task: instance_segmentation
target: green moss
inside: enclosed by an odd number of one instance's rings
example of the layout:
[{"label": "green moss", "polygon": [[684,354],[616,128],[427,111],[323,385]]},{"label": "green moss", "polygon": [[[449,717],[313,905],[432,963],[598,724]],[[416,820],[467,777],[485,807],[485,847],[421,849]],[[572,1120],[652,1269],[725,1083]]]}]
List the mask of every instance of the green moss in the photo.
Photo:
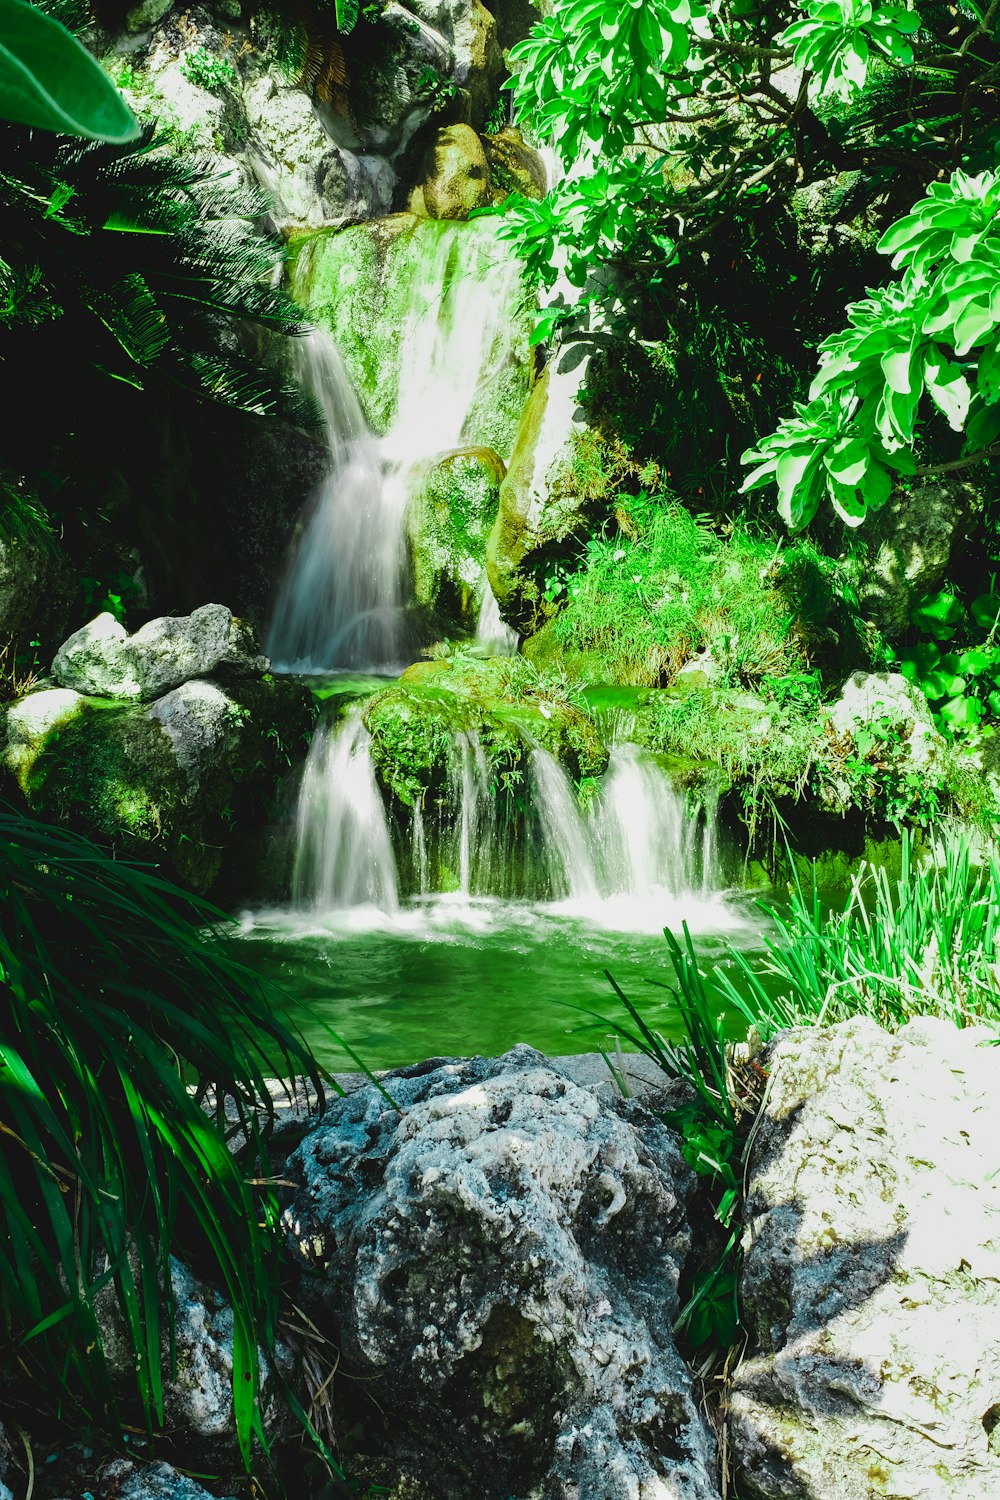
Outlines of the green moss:
[{"label": "green moss", "polygon": [[[398,214],[339,230],[299,236],[294,245],[292,280],[296,298],[333,336],[369,422],[382,435],[391,427],[397,408],[401,348],[414,317],[428,314],[446,320],[453,305],[448,292],[469,276],[485,282],[496,275],[501,251],[492,224],[420,219],[410,214]],[[489,360],[490,378],[474,398],[462,440],[490,448],[505,457],[510,452],[521,410],[527,397],[534,360],[529,343],[530,316],[524,292],[518,289],[498,323],[498,332]]]},{"label": "green moss", "polygon": [[458,628],[473,626],[483,590],[487,539],[497,513],[500,486],[506,469],[492,448],[473,448],[449,454],[432,468],[407,509],[415,599]]},{"label": "green moss", "polygon": [[599,775],[607,763],[607,750],[581,700],[556,679],[541,676],[521,658],[480,660],[460,653],[451,659],[422,663],[408,670],[396,685],[372,697],[364,712],[364,722],[372,737],[372,753],[382,783],[405,807],[432,796],[445,797],[458,735],[476,734],[488,764],[494,792],[518,796],[533,744],[541,745],[562,762],[579,786]]},{"label": "green moss", "polygon": [[775,545],[738,530],[725,539],[678,505],[646,497],[621,502],[615,534],[590,541],[580,567],[548,577],[547,592],[565,602],[547,637],[534,651],[551,659],[557,646],[573,675],[614,683],[655,686],[669,683],[683,665],[699,652],[710,650],[714,668],[730,684],[753,688],[765,677],[782,677],[802,671],[809,664],[795,608],[774,582]]}]

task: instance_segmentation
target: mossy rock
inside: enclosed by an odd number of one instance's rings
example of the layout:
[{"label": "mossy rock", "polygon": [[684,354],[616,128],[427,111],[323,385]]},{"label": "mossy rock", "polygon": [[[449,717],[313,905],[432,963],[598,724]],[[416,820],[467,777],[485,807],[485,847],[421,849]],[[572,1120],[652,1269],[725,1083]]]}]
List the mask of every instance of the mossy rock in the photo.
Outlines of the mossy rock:
[{"label": "mossy rock", "polygon": [[487,573],[504,620],[522,634],[533,635],[557,610],[545,597],[542,574],[546,563],[567,556],[593,531],[595,510],[592,488],[578,470],[577,451],[587,423],[580,402],[586,382],[587,360],[573,365],[565,355],[562,361],[548,365],[534,387],[521,420],[506,477],[500,491],[500,509],[487,546]]},{"label": "mossy rock", "polygon": [[9,708],[4,763],[33,812],[106,842],[130,857],[163,861],[172,877],[202,894],[219,886],[227,850],[261,824],[280,780],[307,737],[315,713],[309,693],[293,684],[272,680],[226,685],[200,679],[188,682],[149,705],[120,704],[54,689],[32,695]]},{"label": "mossy rock", "polygon": [[408,212],[294,240],[293,290],[297,299],[333,337],[372,428],[380,435],[390,431],[398,411],[402,348],[412,348],[416,323],[429,317],[458,321],[468,316],[460,296],[470,284],[485,285],[501,277],[509,299],[499,314],[495,336],[487,357],[488,377],[473,398],[460,440],[464,445],[492,447],[504,459],[510,453],[530,387],[534,358],[530,343],[532,312],[506,247],[497,239],[495,225],[480,220],[470,223],[420,218]]},{"label": "mossy rock", "polygon": [[467,220],[473,211],[489,206],[492,200],[489,169],[483,143],[472,128],[465,124],[454,124],[439,129],[427,154],[421,186],[417,189],[418,201],[413,203],[414,210],[436,220]]},{"label": "mossy rock", "polygon": [[591,716],[558,685],[543,679],[521,659],[477,659],[461,656],[449,659],[419,663],[404,673],[398,683],[371,698],[362,716],[372,738],[372,753],[383,786],[406,807],[431,796],[446,800],[456,764],[456,748],[462,736],[478,738],[495,786],[510,788],[523,780],[533,746],[539,745],[560,761],[577,784],[602,774],[609,755]]},{"label": "mossy rock", "polygon": [[547,185],[546,169],[539,153],[526,143],[517,126],[508,126],[504,130],[483,137],[482,144],[488,166],[492,201],[498,205],[515,193],[532,200],[539,201],[545,196]]},{"label": "mossy rock", "polygon": [[507,471],[503,462],[491,447],[463,449],[447,455],[432,467],[410,500],[407,518],[414,591],[417,601],[434,613],[444,626],[467,632],[474,626],[484,590],[486,542],[498,511],[500,486]]}]

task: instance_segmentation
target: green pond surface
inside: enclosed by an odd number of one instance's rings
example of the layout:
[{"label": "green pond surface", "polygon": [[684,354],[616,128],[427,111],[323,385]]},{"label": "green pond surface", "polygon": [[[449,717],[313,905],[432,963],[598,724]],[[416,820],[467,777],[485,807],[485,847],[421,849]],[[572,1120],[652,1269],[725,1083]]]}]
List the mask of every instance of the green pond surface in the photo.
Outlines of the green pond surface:
[{"label": "green pond surface", "polygon": [[[732,891],[700,897],[613,898],[584,909],[570,905],[506,902],[490,898],[437,896],[405,902],[394,914],[363,907],[332,913],[275,911],[246,914],[241,922],[240,957],[292,996],[291,1014],[322,1062],[334,1070],[349,1071],[357,1065],[330,1031],[338,1033],[370,1069],[392,1068],[435,1056],[496,1055],[523,1041],[549,1054],[588,1052],[614,1045],[614,1021],[630,1024],[604,972],[608,970],[653,1028],[672,1040],[681,1030],[668,984],[674,979],[661,929],[667,924],[679,934],[686,920],[705,965],[724,962],[727,942],[744,950],[760,948],[764,924],[753,893]],[[581,1013],[595,1009],[605,1021]]]}]

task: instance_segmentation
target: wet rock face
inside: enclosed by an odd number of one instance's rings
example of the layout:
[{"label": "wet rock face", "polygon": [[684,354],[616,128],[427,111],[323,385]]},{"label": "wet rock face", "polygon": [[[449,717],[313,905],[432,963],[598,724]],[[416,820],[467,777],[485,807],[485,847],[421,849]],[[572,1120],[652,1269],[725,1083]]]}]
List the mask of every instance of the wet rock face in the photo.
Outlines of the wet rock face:
[{"label": "wet rock face", "polygon": [[752,1345],[733,1382],[730,1435],[743,1466],[742,1495],[810,1500],[869,1500],[875,1494],[925,1500],[980,1500],[1000,1493],[1000,1180],[997,1174],[996,1051],[992,1032],[958,1029],[943,1021],[921,1018],[891,1037],[863,1018],[827,1029],[790,1032],[775,1042],[770,1053],[771,1080],[749,1180],[742,1303]]},{"label": "wet rock face", "polygon": [[540,628],[555,611],[545,600],[539,572],[546,559],[556,555],[577,537],[587,536],[592,529],[591,504],[584,498],[574,472],[575,440],[586,428],[580,400],[586,383],[588,360],[562,356],[546,368],[534,386],[523,412],[507,473],[500,491],[500,507],[487,549],[487,573],[504,621],[526,635]]},{"label": "wet rock face", "polygon": [[716,1496],[714,1445],[672,1336],[680,1271],[691,1241],[684,1208],[693,1183],[671,1133],[638,1106],[602,1100],[526,1046],[501,1058],[421,1066],[385,1080],[398,1112],[371,1086],[337,1102],[289,1160],[284,1173],[297,1183],[284,1214],[290,1253],[304,1271],[299,1293],[342,1352],[340,1396],[357,1404],[365,1440],[364,1469],[390,1483],[416,1482],[438,1500],[505,1500],[509,1497],[706,1500]]},{"label": "wet rock face", "polygon": [[233,1500],[233,1497],[216,1496],[166,1463],[136,1464],[126,1460],[116,1460],[102,1472],[101,1500],[147,1500]]}]

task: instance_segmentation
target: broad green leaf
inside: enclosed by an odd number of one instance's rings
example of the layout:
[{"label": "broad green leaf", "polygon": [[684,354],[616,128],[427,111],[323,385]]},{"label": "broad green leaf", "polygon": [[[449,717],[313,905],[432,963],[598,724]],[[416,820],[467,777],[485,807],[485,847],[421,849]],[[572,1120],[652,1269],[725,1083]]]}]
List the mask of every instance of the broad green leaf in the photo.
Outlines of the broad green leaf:
[{"label": "broad green leaf", "polygon": [[984,403],[989,405],[1000,401],[1000,342],[992,348],[984,350],[979,357],[977,372],[977,390]]},{"label": "broad green leaf", "polygon": [[943,357],[938,350],[928,353],[924,367],[924,376],[928,392],[935,404],[955,431],[961,431],[965,423],[971,398],[971,391],[965,376],[957,365]]},{"label": "broad green leaf", "polygon": [[860,484],[868,468],[870,460],[870,451],[866,444],[856,438],[845,437],[838,440],[824,456],[824,465],[831,476],[843,485],[854,486]]},{"label": "broad green leaf", "polygon": [[975,344],[995,329],[997,323],[988,306],[975,300],[963,311],[955,326],[955,352],[960,357],[968,353]]},{"label": "broad green leaf", "polygon": [[113,143],[130,142],[138,137],[141,129],[118,90],[89,53],[63,26],[22,0],[0,0],[0,118],[50,131]]},{"label": "broad green leaf", "polygon": [[1000,619],[1000,595],[989,593],[977,596],[970,605],[970,614],[975,623],[982,628],[991,631]]}]

